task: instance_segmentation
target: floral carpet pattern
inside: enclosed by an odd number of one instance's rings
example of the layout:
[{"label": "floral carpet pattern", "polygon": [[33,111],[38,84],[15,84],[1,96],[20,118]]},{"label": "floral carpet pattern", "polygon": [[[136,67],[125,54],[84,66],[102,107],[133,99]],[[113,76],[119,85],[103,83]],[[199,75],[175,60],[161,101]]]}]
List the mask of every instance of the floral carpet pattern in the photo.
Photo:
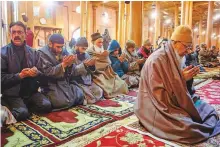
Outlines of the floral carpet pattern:
[{"label": "floral carpet pattern", "polygon": [[134,131],[122,126],[116,130],[108,134],[100,139],[94,141],[86,146],[87,147],[104,146],[110,146],[119,147],[123,146],[132,147],[147,147],[145,146],[152,147],[156,147],[154,146],[160,147],[164,147],[165,145],[165,143],[157,140],[145,135],[143,135],[135,131]]},{"label": "floral carpet pattern", "polygon": [[196,90],[196,94],[198,94],[202,100],[203,100],[210,104],[216,104],[220,105],[220,80],[213,80],[213,81]]},{"label": "floral carpet pattern", "polygon": [[207,79],[212,78],[218,76],[219,78],[220,74],[220,66],[213,68],[205,68],[206,72],[200,73],[193,78],[195,79]]},{"label": "floral carpet pattern", "polygon": [[[171,146],[185,146],[185,145],[173,143],[153,136],[146,131],[139,123],[137,118],[133,112],[133,106],[138,92],[138,88],[132,88],[128,95],[121,95],[114,98],[97,102],[96,104],[84,106],[78,106],[64,111],[54,112],[41,116],[37,115],[33,115],[29,120],[20,122],[10,126],[8,128],[1,131],[1,146],[11,147],[14,146],[18,147],[23,146],[29,147],[30,146],[50,146],[81,147],[86,146],[90,147],[97,146],[99,147],[104,146],[121,146],[125,147],[132,146],[166,147]],[[210,80],[200,83],[197,87],[197,92],[201,97],[203,99],[212,105],[220,115],[220,103],[219,99],[220,81],[214,80]],[[196,147],[211,146],[220,146],[220,135],[212,138],[203,143],[197,144]]]},{"label": "floral carpet pattern", "polygon": [[110,100],[104,100],[92,105],[82,106],[78,106],[64,111],[54,112],[41,116],[37,115],[33,115],[26,121],[19,122],[8,127],[8,130],[3,130],[6,132],[1,132],[1,139],[2,141],[1,146],[11,147],[12,146],[51,146],[58,145],[77,137],[81,136],[99,128],[111,122],[113,122],[129,116],[133,114],[133,102],[136,97],[126,95],[122,95],[117,97]]}]

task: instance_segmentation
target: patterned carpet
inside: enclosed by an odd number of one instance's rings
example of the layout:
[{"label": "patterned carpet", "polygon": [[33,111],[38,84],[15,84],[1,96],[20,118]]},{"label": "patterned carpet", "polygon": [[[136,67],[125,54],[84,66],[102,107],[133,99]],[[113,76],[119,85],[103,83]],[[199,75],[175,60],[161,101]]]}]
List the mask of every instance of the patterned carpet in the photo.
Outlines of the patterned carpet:
[{"label": "patterned carpet", "polygon": [[28,120],[26,121],[19,122],[8,127],[10,128],[3,131],[5,132],[1,132],[1,146],[29,146],[51,146],[58,145],[77,137],[81,136],[99,128],[107,124],[124,118],[129,116],[133,114],[133,103],[136,97],[126,95],[122,95],[110,100],[104,100],[92,105],[82,106],[78,106],[71,109],[65,111],[55,112],[50,113],[42,116],[34,115]]},{"label": "patterned carpet", "polygon": [[220,77],[220,66],[213,68],[205,68],[206,72],[201,73],[195,76],[194,79],[207,79],[212,78],[217,76]]},{"label": "patterned carpet", "polygon": [[[104,100],[92,105],[82,106],[75,107],[65,111],[49,113],[49,114],[41,116],[33,115],[29,120],[20,122],[10,126],[8,128],[1,131],[1,146],[11,147],[14,146],[18,147],[23,146],[61,146],[78,147],[87,146],[91,147],[96,146],[141,146],[145,146],[154,147],[158,146],[162,147],[173,146],[178,146],[178,144],[158,138],[147,132],[139,125],[137,117],[133,113],[133,105],[139,89],[135,88],[130,90],[129,95],[121,95],[112,99]],[[219,98],[216,92],[220,91],[220,81],[206,80],[197,85],[196,89],[201,98],[212,104],[213,107],[220,113],[220,103]],[[206,146],[220,146],[220,135],[212,138],[203,143],[196,145],[197,147]]]}]

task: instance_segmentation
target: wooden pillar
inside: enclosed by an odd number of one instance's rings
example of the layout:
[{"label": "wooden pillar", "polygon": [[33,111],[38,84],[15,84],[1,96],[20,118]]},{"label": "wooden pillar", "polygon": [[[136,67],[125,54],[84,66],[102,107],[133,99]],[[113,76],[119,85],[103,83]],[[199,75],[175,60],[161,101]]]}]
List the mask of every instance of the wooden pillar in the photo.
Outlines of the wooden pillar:
[{"label": "wooden pillar", "polygon": [[158,1],[156,1],[156,7],[155,11],[156,11],[155,26],[154,43],[153,41],[154,47],[156,47],[156,41],[158,37],[160,34],[159,30],[160,32],[160,2]]},{"label": "wooden pillar", "polygon": [[190,27],[191,29],[192,27],[192,17],[193,5],[193,1],[189,1],[189,13],[188,24]]},{"label": "wooden pillar", "polygon": [[84,1],[80,1],[80,17],[81,21],[80,26],[80,36],[86,37],[84,36],[86,36],[86,2]]},{"label": "wooden pillar", "polygon": [[85,29],[86,27],[85,37],[87,37],[88,39],[89,35],[90,21],[89,17],[90,19],[90,1],[86,1],[86,17],[85,15],[86,19],[86,21],[85,19],[86,23],[85,26],[86,24]]},{"label": "wooden pillar", "polygon": [[150,30],[151,25],[152,27],[150,16],[148,14],[148,37],[152,43],[152,37],[151,33],[152,33]]},{"label": "wooden pillar", "polygon": [[160,36],[163,37],[163,28],[164,30],[163,25],[164,24],[161,18],[160,21]]},{"label": "wooden pillar", "polygon": [[185,26],[187,24],[189,24],[189,10],[188,12],[189,8],[189,3],[191,2],[187,1],[184,1],[185,5],[184,3],[185,7],[185,13],[184,22]]},{"label": "wooden pillar", "polygon": [[185,1],[181,1],[181,25],[184,25],[185,23],[185,10],[186,4],[185,6]]},{"label": "wooden pillar", "polygon": [[219,39],[218,34],[219,36],[219,29],[220,29],[218,25],[216,28],[216,35],[217,39],[216,37],[216,42],[215,46],[218,47],[218,43]]},{"label": "wooden pillar", "polygon": [[164,37],[167,38],[168,38],[167,35],[167,27],[164,27]]},{"label": "wooden pillar", "polygon": [[165,37],[165,25],[164,27],[163,23],[161,23],[162,31],[162,32],[161,36],[164,37]]},{"label": "wooden pillar", "polygon": [[130,10],[131,17],[130,34],[130,39],[134,40],[134,42],[135,42],[137,46],[141,46],[142,42],[141,43],[142,37],[142,11],[141,7],[142,9],[142,1],[131,1],[130,4],[131,5]]},{"label": "wooden pillar", "polygon": [[[94,6],[92,6],[93,10],[93,32],[94,34],[97,30],[96,29],[96,12],[97,6],[92,5]],[[117,16],[117,15],[116,14],[116,16]]]},{"label": "wooden pillar", "polygon": [[218,30],[216,34],[217,34],[217,48],[220,48],[220,36],[219,38],[220,34],[220,25],[216,26],[218,27],[217,31]]},{"label": "wooden pillar", "polygon": [[[33,3],[35,2],[31,1],[27,1],[27,13],[26,14],[29,20],[27,23],[27,26],[31,28],[30,29],[34,32],[34,23],[33,18],[34,20],[33,9]],[[33,39],[33,47],[35,47],[35,42]]]},{"label": "wooden pillar", "polygon": [[119,16],[118,9],[116,11],[116,40],[119,40],[118,31],[119,31],[118,28],[119,25],[117,24],[119,24],[118,21]]},{"label": "wooden pillar", "polygon": [[207,48],[210,48],[211,46],[211,38],[213,23],[213,17],[212,19],[213,15],[214,5],[214,1],[209,1],[208,8],[208,12],[207,25],[206,36],[206,40]]},{"label": "wooden pillar", "polygon": [[175,29],[178,25],[179,26],[178,18],[179,16],[179,9],[177,4],[175,4],[175,11],[174,15],[175,21]]},{"label": "wooden pillar", "polygon": [[119,10],[118,25],[119,23],[118,28],[118,41],[121,46],[124,46],[125,42],[124,41],[124,19],[125,9],[125,5],[123,1],[119,1]]},{"label": "wooden pillar", "polygon": [[199,25],[199,42],[197,43],[201,44],[203,41],[202,28],[202,16],[200,16]]},{"label": "wooden pillar", "polygon": [[126,42],[129,38],[130,40],[130,4],[125,4],[125,15],[126,13],[125,20],[125,27],[126,25],[125,34],[125,40]]},{"label": "wooden pillar", "polygon": [[149,29],[150,25],[149,18],[148,16],[144,19],[148,19],[145,21],[147,22],[146,25],[147,29],[146,30],[146,38],[144,39],[148,39],[149,37]]}]

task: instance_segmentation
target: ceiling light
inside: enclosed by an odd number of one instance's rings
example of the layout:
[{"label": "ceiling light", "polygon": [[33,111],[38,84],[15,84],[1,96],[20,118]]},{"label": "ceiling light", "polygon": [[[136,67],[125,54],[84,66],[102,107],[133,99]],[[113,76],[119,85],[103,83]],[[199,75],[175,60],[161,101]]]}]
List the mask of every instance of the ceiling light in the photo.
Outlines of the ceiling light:
[{"label": "ceiling light", "polygon": [[167,24],[171,23],[171,19],[167,19],[166,22]]},{"label": "ceiling light", "polygon": [[198,28],[194,28],[194,32],[198,32]]},{"label": "ceiling light", "polygon": [[80,11],[80,6],[77,6],[76,8],[76,12],[79,13],[80,13],[81,9]]},{"label": "ceiling light", "polygon": [[152,31],[153,31],[153,27],[150,27],[149,30]]},{"label": "ceiling light", "polygon": [[218,14],[213,17],[214,20],[218,20],[220,18],[220,14]]},{"label": "ceiling light", "polygon": [[153,19],[155,19],[157,15],[156,12],[152,12],[151,17]]}]

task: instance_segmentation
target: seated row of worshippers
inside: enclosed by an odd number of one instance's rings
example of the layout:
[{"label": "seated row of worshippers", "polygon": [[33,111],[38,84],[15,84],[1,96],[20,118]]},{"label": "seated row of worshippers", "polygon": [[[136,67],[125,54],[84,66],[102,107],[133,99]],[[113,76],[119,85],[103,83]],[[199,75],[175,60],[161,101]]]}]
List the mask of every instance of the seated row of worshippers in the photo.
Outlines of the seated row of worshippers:
[{"label": "seated row of worshippers", "polygon": [[[150,52],[143,54],[141,52],[144,47],[140,48],[140,58],[136,52],[135,42],[131,40],[127,41],[123,54],[119,44],[116,40],[112,40],[107,50],[103,50],[103,39],[99,32],[91,35],[92,41],[92,46],[88,48],[88,40],[84,37],[79,37],[76,42],[75,49],[70,51],[64,48],[64,37],[60,34],[55,34],[51,35],[47,45],[37,50],[31,48],[30,46],[26,45],[26,27],[21,21],[10,23],[10,31],[11,43],[1,48],[1,82],[2,104],[4,109],[8,108],[11,111],[3,111],[6,112],[11,112],[13,117],[18,121],[24,120],[28,118],[32,112],[39,113],[47,113],[53,111],[57,111],[69,108],[78,105],[92,104],[104,98],[109,99],[121,94],[128,94],[128,87],[138,86],[139,82],[141,68],[143,65]],[[151,43],[147,40],[144,45],[150,50]],[[6,123],[7,119],[2,119]]]},{"label": "seated row of worshippers", "polygon": [[[140,122],[149,132],[158,137],[183,143],[189,144],[199,142],[216,135],[220,133],[220,122],[216,111],[208,104],[201,100],[194,92],[190,93],[187,87],[187,82],[191,80],[200,70],[198,66],[193,67],[192,65],[185,67],[182,65],[183,58],[187,53],[188,47],[192,45],[192,32],[189,26],[182,25],[176,28],[172,35],[171,40],[167,41],[161,48],[151,54],[147,59],[138,57],[134,52],[135,43],[131,40],[127,42],[123,52],[116,40],[112,40],[109,45],[107,50],[102,49],[102,37],[98,32],[91,35],[93,45],[89,49],[87,40],[84,36],[77,39],[75,50],[72,54],[63,49],[64,39],[62,35],[58,34],[54,34],[50,36],[48,45],[36,51],[25,44],[25,25],[21,22],[13,22],[10,26],[11,43],[1,48],[1,91],[2,95],[1,99],[3,112],[13,114],[8,116],[5,123],[12,123],[27,119],[32,112],[37,113],[46,113],[66,109],[78,105],[95,103],[103,98],[112,98],[120,94],[128,94],[128,86],[139,85],[139,91],[134,107],[134,111]],[[5,117],[8,115],[3,115],[0,117]]]}]

